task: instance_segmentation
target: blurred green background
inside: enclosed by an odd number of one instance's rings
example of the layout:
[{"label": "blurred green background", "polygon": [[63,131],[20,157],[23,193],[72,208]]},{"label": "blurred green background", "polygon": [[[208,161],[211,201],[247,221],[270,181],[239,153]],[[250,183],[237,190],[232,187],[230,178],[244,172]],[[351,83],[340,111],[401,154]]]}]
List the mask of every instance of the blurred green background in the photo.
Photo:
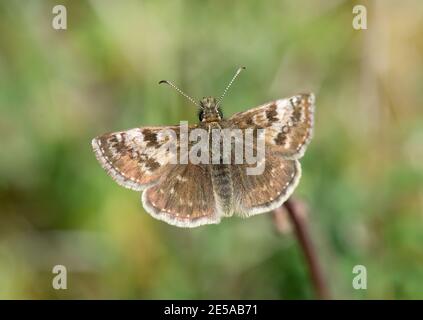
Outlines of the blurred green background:
[{"label": "blurred green background", "polygon": [[[222,223],[190,230],[173,227],[154,219],[143,211],[138,193],[120,187],[107,176],[96,160],[89,144],[92,138],[102,133],[147,125],[177,124],[181,120],[197,121],[196,110],[173,90],[157,84],[160,79],[173,80],[191,96],[219,95],[239,64],[247,66],[225,99],[223,109],[227,116],[273,99],[309,91],[316,92],[317,102],[315,136],[303,160],[303,176],[294,196],[307,203],[309,225],[333,298],[374,299],[423,298],[423,5],[420,1],[274,1],[0,1],[0,298],[131,298],[149,298],[204,299],[208,298],[307,299],[315,298],[303,256],[292,231],[280,236],[276,232],[269,213],[247,219],[224,219]],[[52,268],[58,264],[66,265],[68,272],[68,290],[54,290]],[[354,30],[352,8],[357,4],[366,5],[368,15],[368,30]],[[352,283],[354,265],[367,266],[368,290],[353,290]],[[53,5],[62,4],[67,7],[67,30],[52,29]]]}]

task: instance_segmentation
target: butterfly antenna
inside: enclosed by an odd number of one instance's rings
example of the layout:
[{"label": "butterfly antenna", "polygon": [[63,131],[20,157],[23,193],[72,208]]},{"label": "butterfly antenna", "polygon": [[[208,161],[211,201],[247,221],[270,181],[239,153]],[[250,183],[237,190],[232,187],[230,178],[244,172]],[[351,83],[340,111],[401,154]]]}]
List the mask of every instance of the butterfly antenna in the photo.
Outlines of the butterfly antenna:
[{"label": "butterfly antenna", "polygon": [[199,106],[197,102],[192,98],[186,94],[180,89],[170,81],[166,80],[162,80],[158,83],[160,84],[164,83],[167,84],[173,88],[183,96],[193,103],[194,105]]},{"label": "butterfly antenna", "polygon": [[223,93],[220,97],[217,103],[217,105],[219,105],[223,98],[226,94],[228,90],[231,86],[234,81],[241,72],[243,70],[247,68],[245,67],[238,68],[238,69],[233,77],[225,89]]}]

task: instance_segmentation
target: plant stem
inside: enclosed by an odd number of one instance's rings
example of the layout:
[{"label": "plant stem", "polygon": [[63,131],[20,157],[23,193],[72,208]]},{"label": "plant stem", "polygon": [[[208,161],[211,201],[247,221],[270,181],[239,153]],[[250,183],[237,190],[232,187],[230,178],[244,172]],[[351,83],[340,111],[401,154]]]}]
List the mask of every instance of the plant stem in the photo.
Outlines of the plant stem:
[{"label": "plant stem", "polygon": [[[307,227],[306,214],[305,209],[298,203],[290,198],[283,205],[285,208],[293,225],[295,234],[301,248],[305,257],[315,294],[317,299],[329,299],[329,294],[326,282],[324,278],[316,252],[311,239],[309,231]],[[280,219],[276,219],[276,216],[285,214],[284,209],[280,207],[274,210],[275,219],[274,220],[278,230],[281,230],[281,227],[277,225]]]}]

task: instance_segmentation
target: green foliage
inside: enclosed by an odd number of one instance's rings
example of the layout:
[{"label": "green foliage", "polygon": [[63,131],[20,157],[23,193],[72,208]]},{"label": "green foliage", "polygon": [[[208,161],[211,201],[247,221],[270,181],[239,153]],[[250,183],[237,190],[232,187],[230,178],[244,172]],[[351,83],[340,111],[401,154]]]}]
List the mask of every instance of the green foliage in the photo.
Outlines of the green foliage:
[{"label": "green foliage", "polygon": [[[171,227],[148,216],[141,207],[139,195],[116,185],[99,166],[91,150],[90,140],[101,133],[146,125],[176,124],[181,120],[196,121],[196,110],[173,91],[157,84],[160,79],[171,79],[195,98],[221,93],[238,65],[248,66],[225,98],[223,109],[226,116],[270,100],[312,90],[318,96],[315,136],[303,160],[303,177],[295,195],[307,202],[310,209],[309,222],[319,255],[334,297],[363,299],[422,298],[423,263],[423,176],[422,51],[421,4],[368,3],[368,30],[356,31],[351,26],[353,1],[278,1],[264,2],[250,1],[79,1],[66,1],[68,30],[54,30],[51,25],[53,1],[1,2],[0,11],[0,298],[251,298],[260,299],[298,298],[309,299],[314,297],[303,256],[292,233],[282,237],[276,234],[269,214],[244,220],[237,218],[223,220],[220,225],[188,230]],[[68,267],[68,291],[56,291],[51,287],[52,269],[58,263]],[[368,290],[358,291],[351,288],[353,266],[366,265],[368,272]]]}]

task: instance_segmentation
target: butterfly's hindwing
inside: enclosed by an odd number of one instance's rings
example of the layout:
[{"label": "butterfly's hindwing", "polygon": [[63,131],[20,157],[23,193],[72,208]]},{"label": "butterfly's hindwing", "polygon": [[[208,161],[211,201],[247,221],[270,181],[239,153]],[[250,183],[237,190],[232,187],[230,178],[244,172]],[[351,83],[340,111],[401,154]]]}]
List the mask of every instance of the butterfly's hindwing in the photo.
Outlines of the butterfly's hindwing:
[{"label": "butterfly's hindwing", "polygon": [[162,177],[157,185],[147,188],[142,195],[143,208],[154,217],[170,224],[182,227],[194,227],[205,224],[214,224],[219,223],[222,215],[220,211],[216,206],[215,198],[211,181],[210,169],[210,165],[194,165],[190,163],[185,165],[176,165],[167,175]]},{"label": "butterfly's hindwing", "polygon": [[234,187],[234,205],[235,211],[238,215],[246,217],[270,211],[282,205],[290,196],[296,187],[301,176],[301,167],[298,160],[286,160],[268,150],[265,160],[265,167],[263,173],[258,175],[249,175],[245,172],[248,165],[231,165],[232,180]]}]

